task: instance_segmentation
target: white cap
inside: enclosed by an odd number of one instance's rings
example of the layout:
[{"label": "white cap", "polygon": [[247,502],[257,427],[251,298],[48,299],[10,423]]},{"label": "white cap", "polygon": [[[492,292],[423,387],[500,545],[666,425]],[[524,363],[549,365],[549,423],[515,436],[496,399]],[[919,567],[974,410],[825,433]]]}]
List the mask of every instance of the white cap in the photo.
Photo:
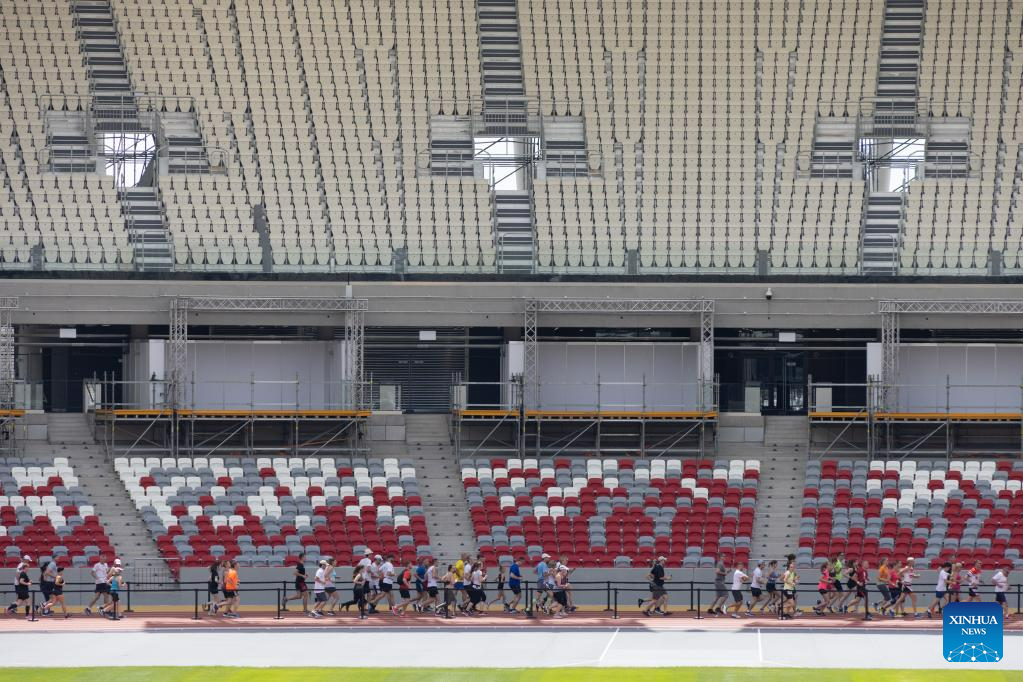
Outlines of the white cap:
[{"label": "white cap", "polygon": [[657,561],[667,561],[667,557],[666,557],[662,555],[657,558]]},{"label": "white cap", "polygon": [[382,560],[382,556],[378,554],[377,553],[374,557],[374,560]]},{"label": "white cap", "polygon": [[119,558],[114,560],[114,566],[121,566],[122,564],[121,560]]},{"label": "white cap", "polygon": [[31,562],[32,560],[30,556],[26,554],[22,557],[22,561],[27,562]]},{"label": "white cap", "polygon": [[544,553],[541,555],[541,559],[549,559],[550,557],[550,555],[546,553]]},{"label": "white cap", "polygon": [[373,553],[371,549],[367,548],[365,548],[364,551],[364,555],[368,556],[372,554]]},{"label": "white cap", "polygon": [[912,557],[908,557],[907,560],[907,562],[913,562],[916,560]]}]

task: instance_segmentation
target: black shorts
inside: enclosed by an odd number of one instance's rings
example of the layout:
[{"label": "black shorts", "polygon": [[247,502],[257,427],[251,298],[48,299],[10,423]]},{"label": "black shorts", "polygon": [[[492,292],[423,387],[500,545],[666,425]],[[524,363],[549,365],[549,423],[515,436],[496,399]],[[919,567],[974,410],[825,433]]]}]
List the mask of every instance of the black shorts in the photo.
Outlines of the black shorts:
[{"label": "black shorts", "polygon": [[111,601],[115,603],[119,602],[119,593],[115,592],[112,592],[110,596],[111,596]]},{"label": "black shorts", "polygon": [[220,591],[219,585],[210,584],[208,587],[208,592],[211,597],[215,597]]},{"label": "black shorts", "polygon": [[795,590],[783,590],[782,592],[784,600],[795,600]]},{"label": "black shorts", "polygon": [[889,586],[882,584],[878,584],[877,587],[882,596],[884,601],[891,601],[891,592]]},{"label": "black shorts", "polygon": [[52,596],[62,596],[63,594],[63,588],[61,587],[55,586],[52,590]]},{"label": "black shorts", "polygon": [[330,586],[326,587],[325,586],[325,591],[328,595],[332,595],[337,592],[336,591],[336,587]]},{"label": "black shorts", "polygon": [[108,583],[97,583],[94,588],[94,592],[98,594],[105,594],[110,592],[109,585]]},{"label": "black shorts", "polygon": [[762,592],[761,588],[756,587],[752,587],[750,588],[751,592],[751,596],[755,598],[757,598],[761,596]]},{"label": "black shorts", "polygon": [[391,584],[386,583],[382,583],[380,586],[380,591],[385,592],[383,593],[388,593],[392,591],[393,585]]},{"label": "black shorts", "polygon": [[314,599],[315,603],[325,603],[327,600],[327,594],[324,592],[314,592]]},{"label": "black shorts", "polygon": [[968,594],[971,598],[973,597],[977,597],[978,595],[977,588],[974,588],[970,587],[972,588],[968,588]]},{"label": "black shorts", "polygon": [[29,599],[29,587],[18,586],[15,588],[16,598],[18,600],[25,600]]},{"label": "black shorts", "polygon": [[833,583],[836,591],[841,592],[843,591],[843,586],[840,580],[835,580]]},{"label": "black shorts", "polygon": [[427,588],[427,592],[429,596],[434,598],[437,597],[438,593],[438,589],[436,586],[432,586]]},{"label": "black shorts", "polygon": [[1002,604],[1006,604],[1006,594],[1002,592],[997,592],[999,593],[995,593],[995,599],[996,603]]},{"label": "black shorts", "polygon": [[302,580],[295,580],[295,588],[297,592],[303,593],[308,591],[307,583]]},{"label": "black shorts", "polygon": [[853,580],[851,579],[847,581],[846,586],[849,590],[855,590],[857,587],[857,583]]},{"label": "black shorts", "polygon": [[855,589],[855,594],[857,598],[866,599],[867,597],[867,590],[865,586],[857,586]]},{"label": "black shorts", "polygon": [[743,594],[741,590],[732,590],[731,595],[733,599],[736,603],[741,603],[743,600]]},{"label": "black shorts", "polygon": [[769,594],[773,594],[777,591],[776,584],[777,583],[769,582],[766,585],[766,590]]},{"label": "black shorts", "polygon": [[510,586],[509,588],[512,593],[517,596],[521,594],[521,586],[519,585],[513,585],[515,586]]},{"label": "black shorts", "polygon": [[557,603],[563,606],[567,606],[567,593],[563,590],[558,590],[553,593],[554,598]]},{"label": "black shorts", "polygon": [[651,585],[650,588],[651,595],[653,599],[658,599],[666,595],[666,591],[664,586]]},{"label": "black shorts", "polygon": [[223,590],[223,594],[226,600],[227,599],[231,599],[236,597],[237,595],[237,591],[229,590]]},{"label": "black shorts", "polygon": [[409,599],[411,598],[411,594],[409,589],[399,589],[399,594],[402,599]]},{"label": "black shorts", "polygon": [[49,581],[40,582],[40,592],[44,598],[48,598],[52,594],[54,587],[54,583]]}]

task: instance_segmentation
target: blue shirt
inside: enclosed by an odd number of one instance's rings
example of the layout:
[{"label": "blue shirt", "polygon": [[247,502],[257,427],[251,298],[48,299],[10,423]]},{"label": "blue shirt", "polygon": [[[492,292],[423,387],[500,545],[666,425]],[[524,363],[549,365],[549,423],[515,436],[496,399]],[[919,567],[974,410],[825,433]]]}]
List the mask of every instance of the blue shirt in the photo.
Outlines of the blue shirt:
[{"label": "blue shirt", "polygon": [[520,580],[521,574],[519,566],[513,562],[509,569],[509,576],[508,583],[509,587],[515,588],[520,587]]},{"label": "blue shirt", "polygon": [[119,589],[121,581],[121,578],[115,576],[110,583],[110,593],[117,593]]},{"label": "blue shirt", "polygon": [[538,583],[543,583],[545,578],[546,573],[548,572],[548,568],[545,562],[541,561],[536,567],[536,571]]}]

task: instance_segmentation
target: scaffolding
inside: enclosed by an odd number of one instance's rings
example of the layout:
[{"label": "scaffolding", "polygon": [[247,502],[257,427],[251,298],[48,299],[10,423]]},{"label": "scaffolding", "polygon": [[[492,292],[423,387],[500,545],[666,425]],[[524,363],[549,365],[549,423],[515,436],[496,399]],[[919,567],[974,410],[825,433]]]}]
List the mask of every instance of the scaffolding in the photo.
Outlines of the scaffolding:
[{"label": "scaffolding", "polygon": [[17,425],[25,411],[17,408],[16,401],[15,331],[13,324],[13,313],[19,306],[18,297],[0,297],[0,452],[12,453],[16,451]]}]

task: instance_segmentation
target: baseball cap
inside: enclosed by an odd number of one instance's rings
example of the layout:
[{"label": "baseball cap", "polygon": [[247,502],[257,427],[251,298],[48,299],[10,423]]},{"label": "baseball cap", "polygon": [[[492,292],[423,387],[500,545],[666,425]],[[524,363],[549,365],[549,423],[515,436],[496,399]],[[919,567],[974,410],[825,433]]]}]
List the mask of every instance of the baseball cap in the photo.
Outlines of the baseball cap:
[{"label": "baseball cap", "polygon": [[122,563],[120,559],[115,559],[114,562],[114,566],[119,567],[123,564]]},{"label": "baseball cap", "polygon": [[378,554],[376,554],[375,556],[374,554],[374,559],[377,560],[381,560],[382,558],[382,556]]},{"label": "baseball cap", "polygon": [[666,557],[662,555],[660,556],[658,556],[657,559],[659,561],[667,561],[667,557]]},{"label": "baseball cap", "polygon": [[31,562],[32,560],[32,558],[28,555],[27,554],[22,557],[22,561],[27,562]]},{"label": "baseball cap", "polygon": [[550,558],[550,555],[546,553],[543,553],[541,556],[542,559],[546,559]]},{"label": "baseball cap", "polygon": [[367,548],[365,548],[363,553],[367,556],[371,555],[373,553],[371,549]]}]

